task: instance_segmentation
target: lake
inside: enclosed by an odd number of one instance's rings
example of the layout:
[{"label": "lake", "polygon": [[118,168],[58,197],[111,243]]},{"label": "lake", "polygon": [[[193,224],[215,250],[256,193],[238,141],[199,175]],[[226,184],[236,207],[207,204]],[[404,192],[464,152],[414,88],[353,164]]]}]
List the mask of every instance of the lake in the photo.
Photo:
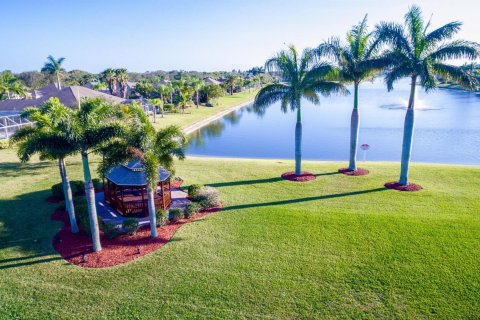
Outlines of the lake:
[{"label": "lake", "polygon": [[[418,86],[416,105],[416,120],[412,161],[423,162],[466,164],[480,164],[480,95],[470,92],[442,89],[426,93]],[[188,155],[201,156],[289,159],[294,159],[294,132],[296,117],[294,112],[282,113],[279,102],[269,107],[263,116],[258,115],[248,106],[237,110],[199,130],[193,134],[187,151]],[[359,149],[358,159],[370,161],[400,161],[404,119],[409,93],[409,80],[402,81],[396,85],[394,91],[388,93],[382,81],[378,80],[372,83],[368,82],[361,85],[359,98],[360,124],[359,144],[370,144],[370,149],[365,153]],[[321,105],[314,105],[306,101],[302,101],[303,147],[303,160],[348,160],[351,110],[353,103],[353,89],[349,88],[352,94],[345,97],[321,97]]]}]

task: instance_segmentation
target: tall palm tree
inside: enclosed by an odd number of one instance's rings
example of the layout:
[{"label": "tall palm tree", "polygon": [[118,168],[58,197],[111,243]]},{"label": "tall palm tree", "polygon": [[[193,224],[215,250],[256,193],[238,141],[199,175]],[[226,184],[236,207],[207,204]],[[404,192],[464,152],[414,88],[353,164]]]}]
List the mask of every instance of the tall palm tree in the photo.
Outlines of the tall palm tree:
[{"label": "tall palm tree", "polygon": [[182,79],[183,80],[178,80],[174,82],[174,86],[177,92],[178,98],[178,102],[182,109],[182,112],[184,112],[185,108],[190,102],[192,98],[193,92],[193,88],[188,85],[187,81]]},{"label": "tall palm tree", "polygon": [[25,85],[9,71],[6,71],[0,74],[0,100],[6,94],[7,98],[10,99],[12,93],[25,98],[29,96],[29,94]]},{"label": "tall palm tree", "polygon": [[127,90],[128,74],[127,69],[121,68],[115,70],[115,78],[118,83],[120,87],[120,96],[125,99],[127,95]]},{"label": "tall palm tree", "polygon": [[235,86],[239,80],[239,78],[237,75],[233,74],[228,74],[227,77],[227,81],[226,83],[229,90],[230,95],[233,95],[233,91],[235,87]]},{"label": "tall palm tree", "polygon": [[409,184],[408,177],[414,131],[415,109],[415,95],[417,83],[428,92],[436,88],[438,84],[435,76],[439,75],[468,88],[474,87],[476,83],[475,79],[461,68],[447,63],[448,60],[461,58],[476,59],[479,55],[479,45],[475,43],[461,40],[451,40],[455,34],[459,32],[462,22],[451,22],[429,33],[430,22],[426,23],[423,19],[421,9],[417,6],[412,6],[405,16],[404,26],[394,23],[381,22],[377,27],[376,37],[392,47],[384,56],[392,62],[384,77],[389,91],[393,89],[393,84],[401,78],[407,77],[411,78],[410,89],[410,95],[405,120],[403,139],[401,164],[400,185],[405,186]]},{"label": "tall palm tree", "polygon": [[75,146],[76,150],[81,154],[85,187],[85,192],[88,209],[91,235],[92,235],[93,249],[96,252],[101,250],[95,195],[89,163],[89,155],[93,152],[100,152],[102,148],[111,141],[125,135],[127,131],[127,124],[120,120],[123,118],[123,112],[121,108],[109,104],[101,99],[96,98],[82,101],[80,110],[75,110],[70,117],[66,118],[61,124],[61,128],[69,138]]},{"label": "tall palm tree", "polygon": [[51,55],[49,55],[41,71],[51,75],[55,77],[57,81],[57,86],[58,90],[61,90],[61,83],[60,78],[64,75],[65,71],[65,70],[62,66],[63,61],[64,62],[65,58],[63,57],[56,59]]},{"label": "tall palm tree", "polygon": [[112,95],[116,94],[117,81],[116,74],[115,70],[111,68],[107,68],[107,69],[103,71],[100,75],[102,81],[107,83],[110,94]]},{"label": "tall palm tree", "polygon": [[128,110],[130,117],[129,133],[125,137],[125,139],[117,140],[112,143],[105,146],[105,155],[104,162],[101,168],[101,173],[106,173],[112,167],[126,162],[133,159],[137,159],[141,161],[143,166],[147,185],[147,197],[151,234],[152,239],[157,237],[156,220],[156,214],[154,202],[154,194],[158,185],[159,175],[159,166],[162,166],[174,174],[174,166],[173,157],[177,157],[182,161],[185,157],[185,150],[187,139],[179,127],[171,126],[162,129],[156,132],[142,108],[135,106],[131,106]]},{"label": "tall palm tree", "polygon": [[202,79],[198,78],[193,78],[190,83],[190,84],[193,89],[195,93],[195,100],[196,106],[198,109],[199,105],[199,93],[200,89],[204,86],[204,83]]},{"label": "tall palm tree", "polygon": [[358,147],[358,138],[360,123],[360,118],[358,106],[359,88],[360,84],[364,81],[372,78],[386,67],[387,63],[385,59],[379,55],[379,41],[374,37],[373,33],[368,31],[367,20],[367,14],[362,21],[351,29],[347,34],[347,40],[346,44],[342,43],[339,38],[333,38],[326,42],[321,44],[315,51],[318,57],[327,57],[332,59],[339,68],[339,75],[343,82],[349,83],[353,83],[354,89],[354,97],[353,108],[351,116],[350,149],[349,166],[348,171],[357,171],[357,165],[356,158]]},{"label": "tall palm tree", "polygon": [[36,124],[22,128],[13,135],[12,140],[18,144],[18,155],[21,161],[25,162],[29,160],[33,154],[40,154],[40,159],[57,160],[61,179],[63,187],[65,203],[70,222],[71,232],[75,234],[79,232],[75,214],[71,188],[65,165],[65,158],[76,152],[75,146],[72,142],[59,127],[59,121],[73,112],[71,109],[61,104],[58,98],[51,98],[40,107],[42,108],[28,108],[22,113],[22,117],[27,117]]},{"label": "tall palm tree", "polygon": [[280,52],[265,63],[265,69],[280,76],[283,82],[278,83],[272,83],[265,86],[257,93],[254,103],[254,107],[257,112],[263,112],[266,107],[278,101],[281,101],[281,109],[286,113],[289,105],[291,110],[297,112],[297,119],[295,131],[295,176],[301,175],[301,151],[302,135],[301,112],[301,99],[304,98],[315,104],[319,104],[319,94],[326,96],[336,92],[343,93],[347,92],[346,88],[338,82],[334,81],[336,70],[333,66],[322,62],[315,62],[315,54],[310,50],[305,50],[300,56],[295,48],[292,44],[288,49]]}]

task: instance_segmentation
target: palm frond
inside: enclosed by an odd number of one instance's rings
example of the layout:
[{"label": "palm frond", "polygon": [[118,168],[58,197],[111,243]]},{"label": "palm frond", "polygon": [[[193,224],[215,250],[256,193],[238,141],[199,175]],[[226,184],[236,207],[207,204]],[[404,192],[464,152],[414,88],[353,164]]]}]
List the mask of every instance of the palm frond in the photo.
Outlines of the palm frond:
[{"label": "palm frond", "polygon": [[434,72],[442,76],[445,80],[450,80],[458,84],[467,89],[476,89],[478,85],[478,81],[476,79],[473,75],[469,73],[464,71],[461,67],[436,62],[432,64],[432,68]]},{"label": "palm frond", "polygon": [[282,99],[289,93],[290,89],[287,85],[280,83],[273,83],[267,85],[260,90],[257,94],[254,101],[253,105],[253,109],[258,112],[259,111],[266,108],[267,106],[272,104]]},{"label": "palm frond", "polygon": [[437,61],[442,61],[452,59],[461,59],[459,58],[475,59],[480,56],[480,47],[477,43],[460,40],[452,41],[441,46],[436,50],[428,55],[427,58]]}]

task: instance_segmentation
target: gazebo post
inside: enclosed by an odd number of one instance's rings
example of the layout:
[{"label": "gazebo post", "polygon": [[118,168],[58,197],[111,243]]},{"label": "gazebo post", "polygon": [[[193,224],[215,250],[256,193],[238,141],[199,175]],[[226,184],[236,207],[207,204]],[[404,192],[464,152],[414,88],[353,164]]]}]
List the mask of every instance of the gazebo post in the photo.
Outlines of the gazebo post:
[{"label": "gazebo post", "polygon": [[161,184],[161,188],[162,204],[162,209],[165,210],[166,210],[165,196],[164,189],[164,183],[162,180]]},{"label": "gazebo post", "polygon": [[[144,189],[146,188],[140,187],[142,199],[142,212],[144,215],[146,210],[145,206],[144,193]],[[147,211],[148,213],[148,210]]]},{"label": "gazebo post", "polygon": [[126,215],[124,204],[123,189],[123,187],[120,187],[121,201],[123,214]]}]

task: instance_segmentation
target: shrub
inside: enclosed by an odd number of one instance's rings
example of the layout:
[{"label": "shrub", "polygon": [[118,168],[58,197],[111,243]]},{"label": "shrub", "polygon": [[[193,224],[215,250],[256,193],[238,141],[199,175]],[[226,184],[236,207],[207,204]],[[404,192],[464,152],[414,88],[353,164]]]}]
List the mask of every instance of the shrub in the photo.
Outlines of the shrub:
[{"label": "shrub", "polygon": [[84,182],[80,180],[73,180],[69,182],[72,190],[72,192],[74,195],[83,194],[84,192]]},{"label": "shrub", "polygon": [[209,209],[218,206],[220,203],[220,196],[218,190],[212,187],[206,187],[201,188],[198,192],[196,196],[194,197],[194,201],[198,202],[201,208],[204,209]]},{"label": "shrub", "polygon": [[52,196],[55,198],[60,199],[64,199],[64,194],[63,187],[62,183],[59,183],[52,185],[51,190]]},{"label": "shrub", "polygon": [[171,111],[175,108],[173,104],[164,104],[164,111]]},{"label": "shrub", "polygon": [[214,107],[214,104],[213,104],[209,102],[204,105],[207,107]]},{"label": "shrub", "polygon": [[166,225],[168,222],[167,212],[164,210],[161,209],[156,212],[156,226],[159,227]]},{"label": "shrub", "polygon": [[139,229],[139,224],[136,218],[128,218],[126,219],[125,219],[122,225],[123,230],[129,235],[135,235]]},{"label": "shrub", "polygon": [[198,191],[202,188],[202,186],[198,184],[193,184],[188,187],[188,196],[192,198],[193,198],[197,195]]},{"label": "shrub", "polygon": [[101,226],[103,231],[105,235],[108,239],[114,239],[118,234],[118,232],[116,224],[111,222],[105,222],[102,220]]},{"label": "shrub", "polygon": [[169,210],[169,215],[170,221],[175,222],[183,218],[184,216],[184,214],[182,210],[178,208],[174,208]]},{"label": "shrub", "polygon": [[101,180],[97,178],[93,179],[92,180],[92,184],[93,182],[94,189],[98,190],[103,188],[103,184],[102,180]]},{"label": "shrub", "polygon": [[193,217],[200,212],[200,205],[197,203],[188,203],[186,206],[184,213],[185,218],[189,218]]},{"label": "shrub", "polygon": [[73,199],[76,218],[82,230],[86,233],[90,235],[90,224],[88,210],[88,206],[85,197],[81,196],[80,196]]},{"label": "shrub", "polygon": [[0,140],[0,150],[10,148],[10,143],[8,139],[3,139],[5,140]]}]

